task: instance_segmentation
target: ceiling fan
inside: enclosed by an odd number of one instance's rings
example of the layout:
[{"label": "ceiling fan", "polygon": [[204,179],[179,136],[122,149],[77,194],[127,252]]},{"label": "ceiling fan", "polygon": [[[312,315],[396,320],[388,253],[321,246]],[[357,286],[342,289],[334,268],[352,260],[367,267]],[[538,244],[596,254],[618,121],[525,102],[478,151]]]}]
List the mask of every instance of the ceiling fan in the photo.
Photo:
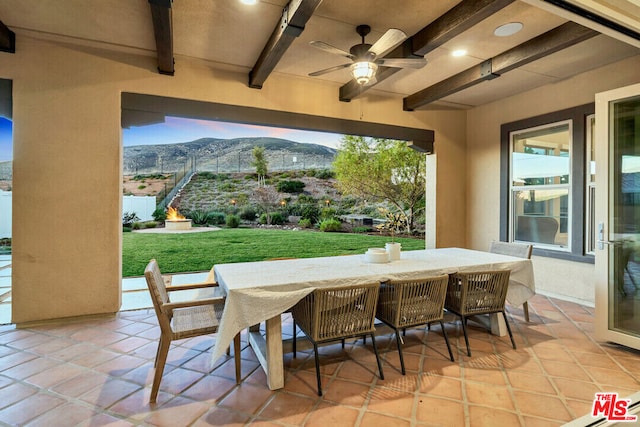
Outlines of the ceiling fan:
[{"label": "ceiling fan", "polygon": [[389,29],[372,45],[365,42],[365,36],[370,33],[371,29],[369,25],[360,25],[356,27],[356,32],[362,37],[362,42],[351,47],[349,53],[343,50],[321,41],[311,41],[310,45],[324,51],[351,59],[353,62],[340,65],[313,72],[309,76],[318,76],[349,67],[357,83],[364,85],[375,83],[375,74],[379,65],[387,67],[402,68],[411,68],[418,69],[423,67],[427,62],[425,58],[418,57],[414,58],[383,58],[406,39],[407,35],[399,29]]}]

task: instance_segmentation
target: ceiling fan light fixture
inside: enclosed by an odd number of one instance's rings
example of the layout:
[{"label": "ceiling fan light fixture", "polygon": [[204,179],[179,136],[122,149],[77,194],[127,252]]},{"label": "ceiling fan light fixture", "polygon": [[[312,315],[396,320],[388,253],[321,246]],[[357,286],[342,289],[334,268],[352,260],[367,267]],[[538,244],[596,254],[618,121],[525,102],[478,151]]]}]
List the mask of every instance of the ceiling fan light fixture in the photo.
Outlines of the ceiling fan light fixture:
[{"label": "ceiling fan light fixture", "polygon": [[241,3],[247,5],[253,5],[257,4],[257,0],[240,0]]},{"label": "ceiling fan light fixture", "polygon": [[358,84],[362,85],[366,85],[374,76],[376,72],[378,67],[375,63],[367,61],[359,61],[351,65],[351,72],[354,78]]}]

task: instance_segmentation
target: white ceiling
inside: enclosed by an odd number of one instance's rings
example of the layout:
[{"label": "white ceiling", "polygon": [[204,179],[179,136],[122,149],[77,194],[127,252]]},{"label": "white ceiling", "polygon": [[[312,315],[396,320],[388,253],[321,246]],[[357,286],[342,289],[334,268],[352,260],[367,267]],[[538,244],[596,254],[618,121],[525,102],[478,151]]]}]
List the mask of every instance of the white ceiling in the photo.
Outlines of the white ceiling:
[{"label": "white ceiling", "polygon": [[[1,0],[0,5],[0,20],[16,33],[18,51],[21,35],[61,39],[66,42],[99,47],[104,49],[132,51],[151,56],[155,55],[155,42],[148,0]],[[205,60],[212,68],[230,69],[246,73],[250,71],[278,22],[287,0],[260,0],[256,6],[245,6],[237,0],[174,0],[172,7],[176,73],[180,73],[180,63],[190,58]],[[360,24],[368,24],[373,28],[366,41],[373,44],[388,28],[398,28],[412,36],[459,2],[454,0],[323,0],[301,35],[293,43],[273,72],[309,78],[308,73],[344,63],[346,59],[312,48],[309,41],[320,40],[345,50],[361,41],[354,28]],[[515,2],[464,33],[426,55],[429,64],[420,70],[402,70],[369,90],[379,95],[389,93],[407,96],[488,59],[566,22],[570,17],[557,15],[539,0],[524,0]],[[462,108],[480,105],[610,63],[640,53],[637,47],[606,35],[601,35],[534,62],[496,78],[447,97],[434,105]],[[594,8],[611,19],[640,31],[640,10],[636,1],[574,0],[583,7]],[[507,22],[523,22],[524,30],[510,37],[497,37],[492,34],[496,27]],[[314,78],[344,83],[351,79],[346,69]],[[454,58],[449,54],[458,47],[466,49],[469,56]]]}]

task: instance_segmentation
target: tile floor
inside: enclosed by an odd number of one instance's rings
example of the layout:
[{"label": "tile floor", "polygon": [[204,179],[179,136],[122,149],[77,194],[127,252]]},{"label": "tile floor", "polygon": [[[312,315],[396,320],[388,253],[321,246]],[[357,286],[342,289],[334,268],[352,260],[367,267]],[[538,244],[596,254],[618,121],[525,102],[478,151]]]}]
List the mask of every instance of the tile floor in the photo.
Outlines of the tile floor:
[{"label": "tile floor", "polygon": [[[452,323],[445,325],[455,347],[456,362],[449,361],[438,325],[430,330],[409,330],[405,340],[406,377],[400,374],[395,340],[386,335],[377,340],[384,359],[385,381],[377,378],[374,354],[361,342],[348,344],[344,353],[338,344],[321,348],[321,357],[324,397],[317,397],[312,353],[299,351],[297,360],[285,354],[286,384],[284,390],[268,391],[264,374],[246,343],[242,352],[243,383],[235,385],[233,358],[221,360],[210,370],[210,351],[216,336],[177,341],[171,348],[157,404],[149,405],[148,398],[159,331],[153,310],[120,312],[117,316],[18,329],[11,325],[0,326],[0,424],[26,426],[127,426],[131,425],[186,426],[223,425],[292,426],[558,426],[590,412],[595,391],[617,392],[626,397],[640,390],[640,352],[596,341],[593,337],[593,309],[537,295],[530,303],[531,323],[525,323],[519,308],[508,308],[519,349],[513,350],[507,337],[495,337],[469,323],[473,356],[467,358],[460,326]],[[290,319],[285,319],[284,332],[291,332]]]}]

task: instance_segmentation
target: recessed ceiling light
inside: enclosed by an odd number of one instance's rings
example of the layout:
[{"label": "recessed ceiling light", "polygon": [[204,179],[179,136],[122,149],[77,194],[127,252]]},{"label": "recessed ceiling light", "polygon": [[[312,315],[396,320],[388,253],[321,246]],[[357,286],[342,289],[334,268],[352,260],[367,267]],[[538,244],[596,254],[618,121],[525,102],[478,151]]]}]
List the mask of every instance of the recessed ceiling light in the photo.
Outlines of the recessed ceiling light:
[{"label": "recessed ceiling light", "polygon": [[464,49],[456,49],[458,50],[454,50],[451,54],[452,56],[457,57],[465,56],[467,53],[468,52]]},{"label": "recessed ceiling light", "polygon": [[253,5],[257,4],[257,0],[240,0],[241,3],[248,5]]},{"label": "recessed ceiling light", "polygon": [[494,34],[499,37],[503,37],[510,36],[517,33],[523,28],[523,24],[519,22],[511,22],[513,23],[508,23],[500,26],[495,29]]}]

